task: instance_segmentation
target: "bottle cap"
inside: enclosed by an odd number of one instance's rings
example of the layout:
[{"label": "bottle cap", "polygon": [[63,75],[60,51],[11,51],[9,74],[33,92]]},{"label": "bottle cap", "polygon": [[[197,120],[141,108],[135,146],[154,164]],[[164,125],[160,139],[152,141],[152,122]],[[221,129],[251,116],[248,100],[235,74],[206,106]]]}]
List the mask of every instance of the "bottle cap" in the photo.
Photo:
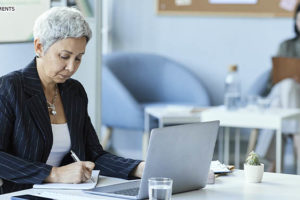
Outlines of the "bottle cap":
[{"label": "bottle cap", "polygon": [[230,65],[228,69],[230,72],[236,72],[238,70],[238,66],[235,64],[231,65]]}]

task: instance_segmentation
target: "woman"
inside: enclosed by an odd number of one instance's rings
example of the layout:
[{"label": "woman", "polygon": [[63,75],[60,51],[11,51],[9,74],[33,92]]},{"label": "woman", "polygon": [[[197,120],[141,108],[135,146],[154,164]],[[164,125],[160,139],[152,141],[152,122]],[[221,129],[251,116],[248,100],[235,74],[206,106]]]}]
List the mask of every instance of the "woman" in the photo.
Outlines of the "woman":
[{"label": "woman", "polygon": [[300,4],[299,4],[296,9],[294,19],[294,25],[295,37],[291,39],[289,39],[281,43],[279,47],[277,55],[280,57],[295,57],[300,58],[300,40],[299,36],[300,22]]},{"label": "woman", "polygon": [[[92,169],[100,169],[102,175],[124,178],[141,177],[145,162],[118,157],[104,151],[99,143],[98,139],[87,112],[88,99],[84,89],[79,82],[70,78],[78,69],[87,44],[91,37],[91,30],[81,13],[74,8],[52,8],[40,16],[36,21],[34,27],[34,45],[36,56],[31,63],[21,70],[13,72],[0,78],[0,176],[3,180],[3,193],[11,192],[32,187],[32,184],[47,182],[74,183],[84,182],[90,178]],[[70,156],[70,150],[74,151],[82,162],[74,162]]]},{"label": "woman", "polygon": [[[296,78],[292,78],[285,79],[276,84],[277,85],[272,86],[271,75],[270,77],[266,91],[264,92],[269,98],[273,99],[271,106],[275,107],[288,108],[300,108],[300,81]],[[280,45],[277,54],[278,57],[289,57],[300,58],[300,3],[295,10],[294,25],[295,37],[284,41]],[[271,131],[264,131],[260,134],[256,150],[258,154],[263,157],[272,162],[272,164],[269,171],[274,171],[275,167],[275,138]],[[290,121],[282,125],[283,133],[296,133],[299,127],[298,123],[294,121]],[[293,135],[295,149],[298,156],[298,163],[300,160],[300,138],[299,134],[297,135]]]}]

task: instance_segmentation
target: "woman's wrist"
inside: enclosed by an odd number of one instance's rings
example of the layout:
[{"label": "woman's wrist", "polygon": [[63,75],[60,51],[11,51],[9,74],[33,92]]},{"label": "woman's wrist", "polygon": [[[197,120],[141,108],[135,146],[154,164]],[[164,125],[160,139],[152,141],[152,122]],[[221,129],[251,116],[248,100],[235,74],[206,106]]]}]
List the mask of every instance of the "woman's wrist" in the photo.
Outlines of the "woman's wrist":
[{"label": "woman's wrist", "polygon": [[137,177],[141,178],[142,176],[145,164],[145,162],[143,162],[139,163],[139,164],[134,170],[132,174],[134,177]]},{"label": "woman's wrist", "polygon": [[51,171],[49,175],[45,180],[45,182],[48,182],[50,183],[53,182],[51,183],[55,182],[59,182],[57,170],[57,167],[52,167]]}]

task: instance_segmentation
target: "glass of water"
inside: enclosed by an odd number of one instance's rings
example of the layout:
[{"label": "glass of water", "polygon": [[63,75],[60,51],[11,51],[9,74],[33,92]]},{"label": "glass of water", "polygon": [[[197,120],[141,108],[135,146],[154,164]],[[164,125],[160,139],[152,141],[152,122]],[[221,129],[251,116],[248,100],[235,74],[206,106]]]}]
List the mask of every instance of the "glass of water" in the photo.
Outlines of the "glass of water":
[{"label": "glass of water", "polygon": [[172,188],[173,180],[169,178],[157,177],[152,178],[148,179],[149,196],[149,200],[171,200],[172,192]]},{"label": "glass of water", "polygon": [[258,101],[258,105],[261,111],[265,111],[270,108],[272,100],[271,98],[259,98]]}]

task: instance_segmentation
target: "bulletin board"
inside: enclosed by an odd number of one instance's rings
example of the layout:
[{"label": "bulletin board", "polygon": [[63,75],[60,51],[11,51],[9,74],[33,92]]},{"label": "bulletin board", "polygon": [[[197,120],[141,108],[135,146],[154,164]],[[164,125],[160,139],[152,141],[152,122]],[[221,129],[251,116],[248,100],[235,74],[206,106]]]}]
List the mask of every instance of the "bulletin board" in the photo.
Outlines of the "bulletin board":
[{"label": "bulletin board", "polygon": [[288,4],[294,2],[293,6],[300,2],[299,0],[259,0],[254,4],[236,4],[232,3],[228,4],[224,3],[225,4],[217,3],[219,4],[211,3],[211,0],[157,0],[157,13],[162,14],[197,15],[221,15],[240,16],[263,17],[293,17],[295,8],[295,6],[292,7]]}]

